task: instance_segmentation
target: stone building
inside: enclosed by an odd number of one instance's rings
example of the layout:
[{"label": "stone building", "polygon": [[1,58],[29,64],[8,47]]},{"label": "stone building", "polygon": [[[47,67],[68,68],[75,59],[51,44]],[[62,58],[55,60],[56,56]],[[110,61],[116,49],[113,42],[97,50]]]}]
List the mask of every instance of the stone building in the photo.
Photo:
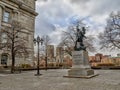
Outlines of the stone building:
[{"label": "stone building", "polygon": [[52,61],[54,57],[54,45],[47,45],[47,54],[49,61]]},{"label": "stone building", "polygon": [[64,53],[63,49],[64,51],[63,47],[56,47],[56,61],[59,62],[63,62]]},{"label": "stone building", "polygon": [[[16,63],[16,65],[21,64],[29,63],[30,65],[32,62],[34,50],[33,43],[35,23],[35,18],[37,15],[37,13],[35,11],[35,1],[37,0],[0,0],[0,31],[4,30],[5,29],[4,27],[10,26],[12,21],[15,20],[20,22],[22,27],[23,28],[21,33],[19,33],[20,35],[18,36],[22,36],[25,40],[26,38],[27,44],[26,42],[26,47],[28,47],[29,51],[29,53],[27,57],[16,57],[15,65]],[[11,66],[11,55],[10,50],[9,50],[5,48],[0,48],[0,66],[6,64],[9,66],[10,64]],[[6,37],[5,33],[1,33],[0,38],[0,45],[2,45],[2,43],[6,41]]]},{"label": "stone building", "polygon": [[99,53],[97,53],[96,55],[95,53],[95,58],[96,62],[100,62],[103,57],[103,54]]}]

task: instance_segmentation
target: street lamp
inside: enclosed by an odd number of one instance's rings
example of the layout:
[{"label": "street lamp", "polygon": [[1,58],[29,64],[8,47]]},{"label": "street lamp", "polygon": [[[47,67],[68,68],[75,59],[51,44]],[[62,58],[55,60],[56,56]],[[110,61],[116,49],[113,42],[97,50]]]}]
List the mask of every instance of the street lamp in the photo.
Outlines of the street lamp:
[{"label": "street lamp", "polygon": [[39,44],[43,45],[41,44],[43,44],[43,39],[38,36],[37,35],[37,39],[36,37],[33,41],[35,45],[37,42],[38,48],[38,55],[37,68],[37,74],[34,75],[38,76],[41,75],[39,69]]}]

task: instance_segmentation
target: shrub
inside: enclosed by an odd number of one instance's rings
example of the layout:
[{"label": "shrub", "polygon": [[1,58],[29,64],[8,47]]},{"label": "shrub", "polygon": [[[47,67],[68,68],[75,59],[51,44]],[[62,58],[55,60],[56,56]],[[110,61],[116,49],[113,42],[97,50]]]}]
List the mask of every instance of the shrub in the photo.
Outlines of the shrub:
[{"label": "shrub", "polygon": [[61,67],[65,65],[63,63],[59,63],[59,67]]},{"label": "shrub", "polygon": [[115,64],[113,63],[98,63],[97,66],[115,66]]},{"label": "shrub", "polygon": [[31,65],[29,64],[21,64],[21,66],[20,64],[21,68],[31,68]]},{"label": "shrub", "polygon": [[48,66],[53,67],[54,65],[54,63],[48,63]]}]

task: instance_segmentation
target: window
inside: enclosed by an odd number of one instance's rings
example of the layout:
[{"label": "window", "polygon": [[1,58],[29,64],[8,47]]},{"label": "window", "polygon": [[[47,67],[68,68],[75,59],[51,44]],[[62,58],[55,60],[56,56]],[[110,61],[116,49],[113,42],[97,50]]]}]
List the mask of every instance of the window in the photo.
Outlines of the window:
[{"label": "window", "polygon": [[2,33],[1,38],[1,43],[7,43],[7,37],[6,33]]},{"label": "window", "polygon": [[2,55],[1,58],[1,64],[6,65],[7,65],[7,61],[8,57],[7,55]]},{"label": "window", "polygon": [[9,22],[10,18],[10,12],[6,11],[5,11],[3,17],[3,21],[5,22]]}]

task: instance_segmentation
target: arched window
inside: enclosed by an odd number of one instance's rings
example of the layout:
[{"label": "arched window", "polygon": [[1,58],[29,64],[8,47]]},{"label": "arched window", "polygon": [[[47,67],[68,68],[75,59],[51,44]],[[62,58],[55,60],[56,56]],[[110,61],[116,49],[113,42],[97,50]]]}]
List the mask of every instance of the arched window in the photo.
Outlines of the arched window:
[{"label": "arched window", "polygon": [[2,54],[1,57],[1,63],[2,65],[6,65],[7,66],[8,55],[6,54]]}]

